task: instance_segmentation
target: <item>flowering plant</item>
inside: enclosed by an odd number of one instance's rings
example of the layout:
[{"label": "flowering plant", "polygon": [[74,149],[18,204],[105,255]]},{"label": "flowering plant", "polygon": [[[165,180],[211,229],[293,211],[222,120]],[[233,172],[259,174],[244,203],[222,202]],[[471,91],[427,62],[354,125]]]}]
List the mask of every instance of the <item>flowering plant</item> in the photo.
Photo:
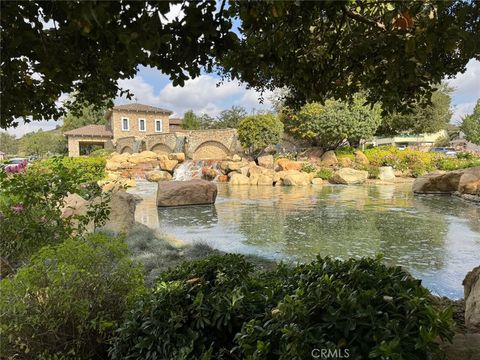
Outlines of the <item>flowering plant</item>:
[{"label": "flowering plant", "polygon": [[14,267],[43,245],[61,242],[74,234],[81,236],[85,233],[88,224],[92,222],[97,225],[102,225],[108,216],[107,198],[103,198],[93,204],[89,205],[83,215],[63,216],[66,196],[70,194],[78,194],[87,200],[102,194],[98,186],[85,185],[78,180],[83,178],[78,169],[66,167],[61,159],[54,159],[48,167],[34,165],[27,167],[25,163],[17,164],[0,173],[0,252],[3,261]]}]

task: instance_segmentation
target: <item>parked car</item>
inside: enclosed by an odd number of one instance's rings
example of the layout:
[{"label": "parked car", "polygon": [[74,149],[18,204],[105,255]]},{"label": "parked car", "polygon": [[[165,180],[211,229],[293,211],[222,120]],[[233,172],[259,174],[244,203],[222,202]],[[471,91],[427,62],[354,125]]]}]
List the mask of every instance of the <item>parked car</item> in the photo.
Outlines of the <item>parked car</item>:
[{"label": "parked car", "polygon": [[402,151],[407,149],[407,145],[399,145],[397,146],[398,150],[402,150]]},{"label": "parked car", "polygon": [[442,147],[435,147],[431,149],[430,148],[430,152],[442,153],[443,154],[447,156],[454,157],[458,156],[457,155],[457,151],[456,150],[452,148]]}]

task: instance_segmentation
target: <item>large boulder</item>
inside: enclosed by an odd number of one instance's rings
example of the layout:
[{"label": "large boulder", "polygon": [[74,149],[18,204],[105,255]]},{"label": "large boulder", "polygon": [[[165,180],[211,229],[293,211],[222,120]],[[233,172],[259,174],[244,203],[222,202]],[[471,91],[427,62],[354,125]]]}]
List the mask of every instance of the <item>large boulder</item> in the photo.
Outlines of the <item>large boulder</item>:
[{"label": "large boulder", "polygon": [[163,159],[164,160],[159,160],[159,165],[161,170],[167,171],[171,173],[173,173],[174,168],[177,166],[178,162],[178,160]]},{"label": "large boulder", "polygon": [[459,181],[458,187],[458,191],[462,194],[476,195],[480,197],[480,167],[465,169],[464,172]]},{"label": "large boulder", "polygon": [[332,150],[325,152],[321,157],[321,162],[322,166],[330,167],[334,167],[338,165],[338,160],[334,151]]},{"label": "large boulder", "polygon": [[308,159],[308,160],[319,161],[324,152],[322,148],[318,147],[313,147],[308,149],[301,155],[304,157]]},{"label": "large boulder", "polygon": [[311,180],[310,175],[306,173],[291,173],[286,175],[283,179],[283,185],[288,186],[305,186],[310,184]]},{"label": "large boulder", "polygon": [[249,185],[250,183],[250,179],[246,176],[242,174],[238,173],[233,173],[231,177],[230,178],[229,184],[236,185]]},{"label": "large boulder", "polygon": [[323,180],[320,178],[314,178],[312,179],[311,180],[311,184],[314,185],[323,185]]},{"label": "large boulder", "polygon": [[147,181],[152,182],[167,181],[172,179],[172,175],[169,172],[160,170],[153,170],[155,171],[150,171],[145,173],[145,177]]},{"label": "large boulder", "polygon": [[276,182],[282,181],[284,178],[286,176],[290,174],[297,174],[301,172],[297,170],[290,170],[288,171],[279,171],[274,173],[273,176],[273,181]]},{"label": "large boulder", "polygon": [[116,233],[124,233],[129,231],[135,223],[135,211],[137,202],[141,200],[139,197],[122,191],[112,192],[109,204],[110,209],[109,218],[102,229]]},{"label": "large boulder", "polygon": [[476,332],[480,331],[480,265],[468,273],[465,278],[463,282],[464,288],[465,310],[465,325],[471,330]]},{"label": "large boulder", "polygon": [[355,162],[358,164],[365,165],[369,165],[369,161],[365,154],[362,151],[358,150],[356,151],[355,152]]},{"label": "large boulder", "polygon": [[302,163],[288,159],[284,158],[282,158],[277,160],[277,164],[281,172],[282,171],[286,171],[293,170],[300,171],[302,167]]},{"label": "large boulder", "polygon": [[330,180],[332,183],[349,185],[350,184],[361,184],[365,182],[368,178],[368,171],[357,170],[350,168],[342,168],[333,174]]},{"label": "large boulder", "polygon": [[258,165],[265,168],[269,169],[273,169],[274,167],[274,159],[272,155],[266,155],[258,157]]},{"label": "large boulder", "polygon": [[338,163],[340,167],[351,167],[353,164],[353,160],[351,158],[347,157],[338,157]]},{"label": "large boulder", "polygon": [[384,166],[383,167],[379,167],[379,174],[378,176],[379,180],[387,182],[394,182],[395,180],[395,173],[392,166]]},{"label": "large boulder", "polygon": [[413,193],[452,193],[458,190],[460,182],[460,179],[465,172],[462,170],[458,170],[445,173],[438,174],[434,173],[423,176],[416,179],[413,184]]},{"label": "large boulder", "polygon": [[262,175],[265,169],[261,167],[256,165],[253,165],[248,167],[248,176],[257,176]]},{"label": "large boulder", "polygon": [[194,179],[195,180],[183,181],[158,182],[157,201],[157,206],[163,207],[191,205],[214,204],[217,194],[217,188],[215,184],[206,180]]},{"label": "large boulder", "polygon": [[150,151],[144,151],[140,153],[135,153],[131,155],[128,157],[128,161],[134,164],[146,163],[151,162],[155,162],[157,159],[157,153]]},{"label": "large boulder", "polygon": [[257,185],[262,186],[272,186],[273,184],[273,176],[269,175],[259,175],[258,178]]}]

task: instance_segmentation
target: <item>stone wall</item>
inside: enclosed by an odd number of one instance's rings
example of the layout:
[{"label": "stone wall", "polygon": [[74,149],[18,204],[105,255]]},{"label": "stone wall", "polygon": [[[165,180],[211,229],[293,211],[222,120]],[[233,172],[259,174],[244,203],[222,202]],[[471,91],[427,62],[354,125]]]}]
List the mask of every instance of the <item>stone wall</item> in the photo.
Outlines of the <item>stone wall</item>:
[{"label": "stone wall", "polygon": [[[210,159],[221,160],[226,159],[236,153],[244,151],[239,143],[236,130],[232,129],[219,129],[217,130],[195,130],[185,131],[185,130],[164,134],[150,134],[145,137],[144,144],[144,150],[154,151],[158,154],[166,154],[178,152],[184,152],[186,157],[194,160],[203,159]],[[135,149],[133,137],[124,138],[118,139],[116,149],[118,153],[122,153],[130,151],[135,152],[140,151]]]}]

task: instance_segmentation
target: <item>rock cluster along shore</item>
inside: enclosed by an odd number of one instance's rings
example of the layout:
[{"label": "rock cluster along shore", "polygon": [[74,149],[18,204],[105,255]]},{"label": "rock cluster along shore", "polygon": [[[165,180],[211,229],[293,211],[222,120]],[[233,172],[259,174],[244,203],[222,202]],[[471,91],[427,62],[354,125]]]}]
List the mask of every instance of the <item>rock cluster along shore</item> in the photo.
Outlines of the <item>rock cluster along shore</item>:
[{"label": "rock cluster along shore", "polygon": [[419,194],[454,194],[462,197],[468,200],[476,201],[480,201],[480,167],[477,167],[446,172],[436,172],[417,178],[413,184],[413,192]]},{"label": "rock cluster along shore", "polygon": [[107,175],[105,180],[102,180],[99,184],[106,192],[121,187],[131,187],[136,185],[135,179],[145,179],[149,181],[156,182],[160,181],[171,180],[175,168],[185,160],[185,153],[172,153],[168,155],[160,154],[150,151],[142,151],[144,152],[131,154],[126,153],[124,154],[112,153],[106,163],[106,171]]},{"label": "rock cluster along shore", "polygon": [[[230,160],[220,161],[211,160],[198,162],[202,165],[195,173],[196,177],[211,181],[227,182],[233,185],[290,186],[320,185],[324,182],[317,174],[318,168],[326,168],[334,174],[329,181],[338,184],[363,184],[368,178],[368,172],[357,168],[361,168],[369,163],[368,159],[361,151],[357,151],[354,158],[338,158],[332,150],[323,153],[310,149],[302,162],[285,158],[275,158],[271,155],[260,156],[256,161],[248,160],[237,155],[233,155]],[[126,187],[135,186],[135,179],[145,179],[152,182],[158,182],[172,180],[174,172],[185,160],[185,153],[174,153],[167,155],[160,155],[150,151],[146,151],[135,154],[123,154],[113,153],[107,160],[106,166],[107,178],[99,183],[107,191],[120,187]],[[384,167],[379,169],[379,180],[385,182],[395,182],[395,173],[391,167]]]}]

